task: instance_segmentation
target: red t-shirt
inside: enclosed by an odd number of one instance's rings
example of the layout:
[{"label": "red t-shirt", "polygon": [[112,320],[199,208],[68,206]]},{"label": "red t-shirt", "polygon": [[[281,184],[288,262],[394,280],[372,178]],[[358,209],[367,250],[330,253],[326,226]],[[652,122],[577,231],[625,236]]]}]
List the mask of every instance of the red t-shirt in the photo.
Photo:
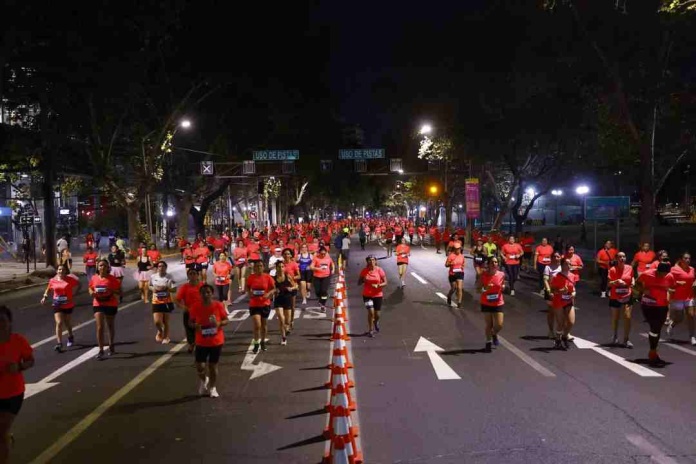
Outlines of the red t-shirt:
[{"label": "red t-shirt", "polygon": [[249,304],[250,308],[253,308],[270,306],[271,302],[270,298],[264,298],[264,295],[271,290],[275,288],[275,284],[273,278],[269,275],[264,273],[260,275],[254,274],[249,275],[246,282],[247,291],[251,291],[251,295]]},{"label": "red t-shirt", "polygon": [[453,275],[456,273],[464,273],[465,265],[465,258],[463,254],[458,254],[452,253],[448,256],[447,260],[449,268],[449,276]]},{"label": "red t-shirt", "polygon": [[386,281],[386,276],[384,270],[379,267],[375,267],[371,270],[366,267],[361,272],[359,278],[364,279],[363,296],[368,298],[383,297],[383,287],[374,288],[373,285],[382,283]]},{"label": "red t-shirt", "polygon": [[149,257],[152,264],[155,265],[161,260],[161,253],[157,250],[148,250],[147,252],[147,256]]},{"label": "red t-shirt", "polygon": [[96,262],[98,258],[98,254],[95,252],[85,252],[83,256],[83,263],[84,261],[86,267],[96,267]]},{"label": "red t-shirt", "polygon": [[642,273],[638,278],[638,282],[642,282],[644,291],[641,301],[644,306],[663,307],[668,306],[668,289],[674,287],[674,276],[668,273],[661,277],[657,277],[657,269],[649,269]]},{"label": "red t-shirt", "polygon": [[397,258],[397,264],[408,264],[410,251],[410,246],[405,244],[401,244],[396,247],[395,251]]},{"label": "red t-shirt", "polygon": [[299,269],[299,265],[298,263],[294,261],[286,262],[284,260],[285,272],[286,274],[290,275],[294,279],[299,277],[300,273]]},{"label": "red t-shirt", "polygon": [[624,285],[615,284],[610,286],[610,299],[625,303],[630,299],[633,280],[633,268],[625,264],[621,270],[618,266],[610,267],[608,275],[608,280],[611,281],[620,280],[626,284]]},{"label": "red t-shirt", "polygon": [[199,346],[208,347],[213,347],[223,345],[225,339],[222,327],[216,328],[217,324],[212,322],[213,316],[217,322],[222,321],[228,317],[227,311],[221,302],[217,301],[213,301],[209,306],[205,306],[201,300],[193,304],[189,309],[189,320],[201,325],[201,329],[196,331],[195,336],[195,344]]},{"label": "red t-shirt", "polygon": [[327,254],[322,258],[315,256],[312,261],[312,266],[314,267],[313,272],[314,277],[321,278],[325,278],[331,276],[331,268],[333,264],[332,258]]},{"label": "red t-shirt", "polygon": [[79,281],[71,276],[66,276],[62,281],[55,277],[49,280],[48,289],[53,290],[52,301],[52,306],[56,309],[72,309],[75,305],[73,299],[73,289],[79,286]]},{"label": "red t-shirt", "polygon": [[196,248],[194,253],[196,257],[196,262],[199,263],[204,263],[208,262],[209,258],[208,258],[210,253],[208,248],[206,247],[208,246],[201,246],[197,248]]},{"label": "red t-shirt", "polygon": [[0,344],[0,399],[8,399],[22,394],[25,390],[25,383],[23,374],[21,372],[9,373],[7,371],[9,365],[30,359],[33,355],[33,350],[27,340],[21,334],[12,333],[8,341]]},{"label": "red t-shirt", "polygon": [[537,263],[541,264],[546,265],[550,264],[551,260],[551,256],[553,255],[553,247],[550,245],[540,245],[536,247]]},{"label": "red t-shirt", "polygon": [[520,240],[520,244],[521,244],[525,253],[531,253],[533,248],[534,242],[534,238],[532,237],[522,237]]},{"label": "red t-shirt", "polygon": [[[481,293],[480,300],[481,305],[495,307],[504,305],[503,291],[503,287],[505,279],[505,275],[502,271],[497,271],[492,275],[488,272],[483,272],[480,277],[482,284],[482,286],[485,290]],[[488,287],[489,283],[493,285],[489,289]]]},{"label": "red t-shirt", "polygon": [[188,282],[180,286],[176,294],[176,300],[183,304],[187,309],[192,307],[194,303],[199,302],[203,299],[200,294],[200,287],[205,284],[200,281],[197,285],[193,285]]},{"label": "red t-shirt", "polygon": [[520,263],[520,258],[524,253],[522,246],[518,243],[510,244],[509,242],[502,245],[502,252],[506,258],[505,260],[505,264],[512,265],[516,265]]},{"label": "red t-shirt", "polygon": [[[568,257],[567,258],[571,267],[581,267],[585,266],[580,256],[574,253],[572,256]],[[580,271],[571,269],[571,273],[575,275],[579,281],[580,277]]]},{"label": "red t-shirt", "polygon": [[187,264],[191,264],[196,262],[196,259],[195,250],[186,248],[183,253],[185,263]]},{"label": "red t-shirt", "polygon": [[248,250],[244,247],[238,247],[234,249],[233,254],[233,258],[237,266],[244,266],[246,263]]},{"label": "red t-shirt", "polygon": [[649,268],[651,263],[656,259],[656,254],[651,250],[646,252],[641,250],[636,252],[634,256],[633,261],[637,263],[637,272],[641,273],[645,271]]},{"label": "red t-shirt", "polygon": [[91,278],[89,284],[89,288],[93,290],[93,306],[98,307],[104,306],[107,307],[114,307],[118,306],[118,300],[114,292],[121,288],[121,282],[115,277],[111,275],[103,277],[96,275]]},{"label": "red t-shirt", "polygon": [[260,247],[258,243],[253,241],[247,245],[248,259],[255,260],[260,260],[260,256],[259,251]]},{"label": "red t-shirt", "polygon": [[[689,266],[688,271],[684,271],[684,269],[677,265],[671,268],[670,274],[674,277],[674,287],[671,287],[675,290],[672,296],[672,300],[682,301],[692,299],[694,298],[694,292],[693,285],[696,278],[694,268]],[[685,282],[681,284],[677,282]]]},{"label": "red t-shirt", "polygon": [[613,248],[608,249],[602,248],[597,252],[596,259],[597,264],[600,268],[609,269],[609,263],[614,260],[618,251],[617,249]]},{"label": "red t-shirt", "polygon": [[224,286],[229,285],[230,281],[230,275],[232,270],[232,266],[226,261],[218,261],[213,264],[213,272],[215,276],[215,285]]},{"label": "red t-shirt", "polygon": [[220,238],[214,240],[213,245],[215,250],[219,252],[223,250],[224,249],[226,244],[224,239]]},{"label": "red t-shirt", "polygon": [[556,309],[564,308],[567,306],[572,305],[572,294],[575,290],[576,276],[570,272],[567,276],[559,272],[550,280],[549,284],[552,290],[560,290],[565,288],[568,292],[564,293],[559,293],[553,292],[552,303],[552,307]]}]

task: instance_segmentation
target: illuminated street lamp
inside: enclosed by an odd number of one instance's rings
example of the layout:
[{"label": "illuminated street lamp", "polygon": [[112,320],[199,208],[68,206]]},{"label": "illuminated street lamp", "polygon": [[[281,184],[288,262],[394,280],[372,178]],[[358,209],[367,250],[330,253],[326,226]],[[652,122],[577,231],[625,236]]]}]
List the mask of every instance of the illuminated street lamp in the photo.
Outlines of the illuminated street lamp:
[{"label": "illuminated street lamp", "polygon": [[429,187],[429,191],[430,195],[435,196],[437,196],[439,190],[437,185],[432,185]]},{"label": "illuminated street lamp", "polygon": [[190,120],[186,119],[185,119],[181,121],[179,125],[183,128],[186,129],[190,128],[192,124]]},{"label": "illuminated street lamp", "polygon": [[553,189],[550,193],[554,196],[555,202],[555,220],[554,224],[558,226],[558,197],[562,196],[564,192],[560,189]]},{"label": "illuminated street lamp", "polygon": [[579,185],[581,186],[576,187],[575,192],[576,190],[576,194],[583,196],[589,193],[590,190],[588,186],[584,185]]},{"label": "illuminated street lamp", "polygon": [[586,185],[581,185],[576,187],[575,191],[583,200],[581,203],[582,218],[581,239],[581,243],[586,243],[587,239],[586,233],[585,214],[585,195],[589,194],[590,188]]},{"label": "illuminated street lamp", "polygon": [[419,134],[422,135],[426,135],[432,133],[433,128],[432,127],[430,124],[423,124],[420,129]]}]

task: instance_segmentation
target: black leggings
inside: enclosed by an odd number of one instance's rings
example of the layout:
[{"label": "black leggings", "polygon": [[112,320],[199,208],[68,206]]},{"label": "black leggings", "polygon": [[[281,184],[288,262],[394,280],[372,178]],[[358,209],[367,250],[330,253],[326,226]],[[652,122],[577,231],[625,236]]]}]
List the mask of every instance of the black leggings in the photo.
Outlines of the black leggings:
[{"label": "black leggings", "polygon": [[511,291],[512,290],[514,290],[515,284],[515,283],[518,279],[520,269],[520,265],[519,264],[509,265],[505,264],[507,265],[505,266],[508,276]]},{"label": "black leggings", "polygon": [[608,269],[599,266],[598,270],[600,278],[600,290],[601,292],[605,292],[607,291],[608,283]]},{"label": "black leggings", "polygon": [[192,346],[195,342],[195,330],[189,326],[189,322],[190,318],[188,310],[183,312],[183,323],[185,331],[187,343]]},{"label": "black leggings", "polygon": [[641,305],[643,314],[645,319],[648,323],[650,328],[649,338],[650,348],[652,350],[656,350],[659,343],[661,331],[668,314],[668,306],[648,306],[643,304]]},{"label": "black leggings", "polygon": [[224,285],[216,285],[217,292],[219,301],[223,302],[227,301],[228,298],[229,286],[228,284]]},{"label": "black leggings", "polygon": [[325,306],[328,299],[328,292],[330,284],[330,276],[325,278],[314,277],[313,282],[315,292],[320,300],[320,304],[322,307]]},{"label": "black leggings", "polygon": [[539,275],[539,287],[540,291],[545,289],[544,282],[544,272],[546,265],[541,263],[536,262],[536,268]]}]

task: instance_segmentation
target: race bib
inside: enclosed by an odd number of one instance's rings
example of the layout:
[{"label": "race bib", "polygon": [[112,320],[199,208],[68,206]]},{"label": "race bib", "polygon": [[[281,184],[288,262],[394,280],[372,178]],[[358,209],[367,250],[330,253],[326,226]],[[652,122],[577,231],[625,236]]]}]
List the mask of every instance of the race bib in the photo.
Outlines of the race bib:
[{"label": "race bib", "polygon": [[86,261],[86,265],[89,266],[94,266],[95,264],[95,260],[93,259],[89,259]]},{"label": "race bib", "polygon": [[238,258],[237,262],[240,264],[245,262],[247,260],[244,258]]},{"label": "race bib", "polygon": [[625,295],[630,293],[630,289],[628,288],[623,287],[621,288],[616,288],[615,292],[616,292],[617,295]]},{"label": "race bib", "polygon": [[365,307],[369,309],[370,309],[374,307],[374,303],[372,299],[369,299],[365,301]]},{"label": "race bib", "polygon": [[407,256],[407,254],[401,253],[399,256],[402,258],[406,258]]},{"label": "race bib", "polygon": [[474,260],[477,264],[482,264],[484,260],[483,257],[475,257]]},{"label": "race bib", "polygon": [[252,291],[252,295],[255,296],[263,296],[265,293],[266,292],[262,289],[253,289]]},{"label": "race bib", "polygon": [[155,292],[157,299],[162,300],[167,298],[169,294],[167,291],[157,291],[159,292]]},{"label": "race bib", "polygon": [[221,283],[223,283],[225,281],[225,277],[223,276],[216,276],[216,282]]},{"label": "race bib", "polygon": [[108,287],[102,286],[99,286],[95,287],[95,292],[98,294],[104,294],[108,292]]},{"label": "race bib", "polygon": [[551,261],[550,257],[542,257],[541,262],[544,264],[549,264]]},{"label": "race bib", "polygon": [[490,302],[497,302],[499,299],[499,294],[487,294],[486,296],[486,300]]},{"label": "race bib", "polygon": [[204,337],[211,337],[217,334],[218,330],[216,327],[208,327],[210,328],[205,328],[201,329],[201,335]]},{"label": "race bib", "polygon": [[322,264],[320,267],[320,269],[324,269],[322,270],[328,269],[328,265],[326,264]]},{"label": "race bib", "polygon": [[67,296],[54,296],[53,299],[53,305],[55,306],[59,306],[65,304],[68,300]]},{"label": "race bib", "polygon": [[642,303],[650,305],[655,305],[657,302],[654,298],[647,296],[644,295],[641,300]]},{"label": "race bib", "polygon": [[462,268],[453,268],[452,271],[454,273],[459,273],[463,272]]},{"label": "race bib", "polygon": [[561,299],[564,301],[570,301],[572,298],[572,294],[568,293],[569,294],[563,294],[561,295]]}]

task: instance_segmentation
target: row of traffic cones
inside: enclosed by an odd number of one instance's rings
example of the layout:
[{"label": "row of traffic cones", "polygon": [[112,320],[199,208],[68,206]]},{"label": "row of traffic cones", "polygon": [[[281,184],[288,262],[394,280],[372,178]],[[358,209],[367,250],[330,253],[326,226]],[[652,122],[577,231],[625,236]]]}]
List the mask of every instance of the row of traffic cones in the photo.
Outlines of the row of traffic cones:
[{"label": "row of traffic cones", "polygon": [[352,397],[350,390],[354,385],[349,376],[349,369],[354,368],[349,358],[346,341],[350,340],[346,324],[348,319],[345,277],[344,270],[339,267],[339,276],[334,297],[334,319],[331,339],[332,347],[332,354],[331,363],[327,366],[331,372],[329,381],[324,385],[331,390],[330,400],[325,408],[329,415],[328,423],[324,431],[324,435],[330,442],[329,451],[324,457],[323,464],[359,464],[363,462],[362,455],[357,446],[356,439],[359,433],[358,427],[354,425],[351,416],[351,411],[356,411],[356,404]]}]

